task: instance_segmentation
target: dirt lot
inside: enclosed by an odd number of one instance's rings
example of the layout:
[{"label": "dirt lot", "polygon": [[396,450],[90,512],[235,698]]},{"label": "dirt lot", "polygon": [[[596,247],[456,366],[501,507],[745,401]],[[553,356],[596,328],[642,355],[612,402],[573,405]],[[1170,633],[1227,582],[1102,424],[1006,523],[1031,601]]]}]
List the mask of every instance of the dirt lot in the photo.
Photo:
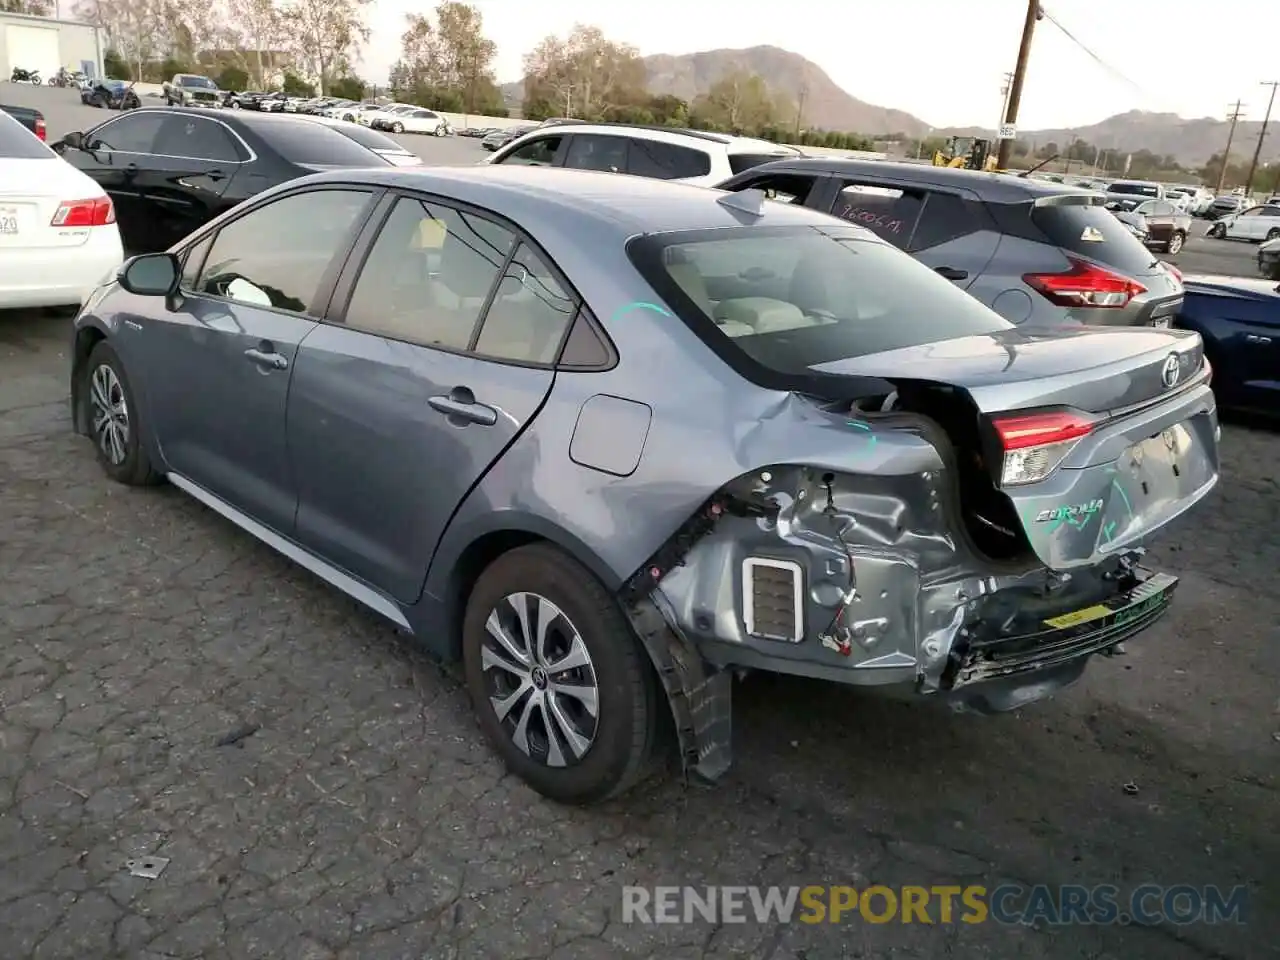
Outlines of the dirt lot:
[{"label": "dirt lot", "polygon": [[[1270,431],[1229,425],[1224,435],[1224,483],[1189,528],[1162,546],[1157,559],[1184,577],[1174,615],[1130,645],[1128,656],[1097,662],[1081,685],[1050,704],[998,719],[969,718],[864,699],[822,684],[749,677],[737,694],[737,770],[716,790],[659,782],[602,811],[560,810],[505,775],[484,746],[457,681],[406,647],[387,626],[171,488],[135,492],[105,481],[86,442],[71,436],[65,407],[66,319],[0,315],[0,924],[4,960],[24,958],[415,958],[790,958],[975,956],[1178,960],[1272,956],[1280,942],[1277,759],[1280,754],[1275,572],[1280,563],[1280,440]],[[1079,928],[848,923],[843,926],[625,925],[619,921],[622,884],[980,884],[1025,883],[1248,885],[1247,925]],[[170,859],[158,879],[132,877],[123,863],[146,854]]]}]

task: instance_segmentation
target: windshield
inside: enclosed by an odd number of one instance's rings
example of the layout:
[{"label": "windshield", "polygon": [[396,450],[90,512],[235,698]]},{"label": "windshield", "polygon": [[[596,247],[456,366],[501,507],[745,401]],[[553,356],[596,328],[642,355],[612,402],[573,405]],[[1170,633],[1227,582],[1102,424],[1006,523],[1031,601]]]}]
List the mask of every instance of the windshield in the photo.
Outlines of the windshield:
[{"label": "windshield", "polygon": [[[1097,204],[1066,202],[1033,206],[1031,216],[1033,222],[1053,244],[1066,251],[1106,264],[1131,275],[1147,273],[1153,265],[1153,256],[1111,212]],[[1142,202],[1138,201],[1112,201],[1119,203],[1132,202],[1135,207]]]},{"label": "windshield", "polygon": [[1010,324],[953,284],[899,250],[856,229],[799,227],[743,227],[650,235],[632,242],[627,249],[639,271],[688,324],[732,363],[735,354],[779,374],[804,375],[814,367],[839,360],[971,335],[987,334],[1010,328]]},{"label": "windshield", "polygon": [[217,89],[215,84],[208,78],[196,76],[185,76],[180,78],[179,82],[182,86],[206,89]]},{"label": "windshield", "polygon": [[1153,184],[1137,183],[1114,183],[1108,188],[1108,192],[1116,194],[1127,194],[1138,195],[1148,197],[1158,197],[1160,192],[1159,187]]}]

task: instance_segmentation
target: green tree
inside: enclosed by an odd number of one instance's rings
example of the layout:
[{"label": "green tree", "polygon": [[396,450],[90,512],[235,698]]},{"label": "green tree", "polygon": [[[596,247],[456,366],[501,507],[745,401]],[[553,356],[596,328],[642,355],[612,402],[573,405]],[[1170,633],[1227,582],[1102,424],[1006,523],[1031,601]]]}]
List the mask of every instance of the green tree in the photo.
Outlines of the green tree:
[{"label": "green tree", "polygon": [[736,71],[727,74],[714,83],[706,95],[697,99],[693,106],[693,122],[711,129],[724,130],[736,133],[755,133],[780,121],[789,111],[781,110],[778,101],[772,96],[764,79],[757,75]]},{"label": "green tree", "polygon": [[356,58],[359,45],[369,39],[370,31],[365,20],[366,9],[373,0],[290,0],[283,13],[298,64],[318,80],[320,94],[326,94],[332,82],[346,73],[349,66]]},{"label": "green tree", "polygon": [[329,91],[330,95],[344,99],[359,100],[364,97],[366,86],[363,80],[353,75],[346,75],[335,80],[330,84]]},{"label": "green tree", "polygon": [[304,80],[293,73],[286,71],[283,77],[282,91],[287,95],[298,97],[310,97],[315,96],[316,86]]},{"label": "green tree", "polygon": [[244,69],[234,66],[224,68],[219,74],[217,80],[219,87],[225,90],[243,91],[249,86],[249,75]]},{"label": "green tree", "polygon": [[602,118],[608,108],[625,105],[640,106],[649,98],[645,90],[645,68],[635,47],[608,40],[598,28],[579,24],[566,37],[548,36],[524,57],[525,116],[552,107],[553,115],[592,120]]}]

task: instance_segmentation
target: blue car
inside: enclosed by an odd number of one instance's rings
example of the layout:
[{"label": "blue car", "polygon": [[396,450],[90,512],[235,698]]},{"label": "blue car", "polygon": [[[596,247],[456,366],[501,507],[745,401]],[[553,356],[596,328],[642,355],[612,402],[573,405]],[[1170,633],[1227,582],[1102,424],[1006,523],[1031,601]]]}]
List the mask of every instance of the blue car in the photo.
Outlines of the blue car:
[{"label": "blue car", "polygon": [[1275,280],[1206,276],[1188,276],[1183,278],[1186,292],[1176,326],[1198,332],[1203,339],[1206,355],[1213,369],[1213,384],[1220,406],[1275,415],[1280,413],[1280,285]]}]

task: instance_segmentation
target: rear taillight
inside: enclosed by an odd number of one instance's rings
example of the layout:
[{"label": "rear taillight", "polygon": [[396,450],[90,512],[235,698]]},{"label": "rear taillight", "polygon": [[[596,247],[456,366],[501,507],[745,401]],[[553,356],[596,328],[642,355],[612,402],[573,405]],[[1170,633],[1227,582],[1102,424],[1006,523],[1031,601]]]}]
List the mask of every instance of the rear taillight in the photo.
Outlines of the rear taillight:
[{"label": "rear taillight", "polygon": [[45,120],[42,118],[37,118],[35,121],[35,135],[42,141],[47,141],[47,129]]},{"label": "rear taillight", "polygon": [[112,202],[109,197],[105,196],[91,199],[70,201],[65,201],[60,204],[51,221],[51,226],[60,228],[106,226],[115,222],[115,215]]},{"label": "rear taillight", "polygon": [[1069,257],[1071,267],[1067,272],[1025,274],[1022,280],[1058,306],[1070,307],[1123,308],[1136,296],[1146,292],[1146,288],[1132,279],[1087,262]]},{"label": "rear taillight", "polygon": [[1001,485],[1008,486],[1033,483],[1044,479],[1057,468],[1077,442],[1092,431],[1095,422],[1090,418],[1075,412],[1045,412],[1041,413],[1010,415],[996,418],[993,424],[1003,450]]}]

